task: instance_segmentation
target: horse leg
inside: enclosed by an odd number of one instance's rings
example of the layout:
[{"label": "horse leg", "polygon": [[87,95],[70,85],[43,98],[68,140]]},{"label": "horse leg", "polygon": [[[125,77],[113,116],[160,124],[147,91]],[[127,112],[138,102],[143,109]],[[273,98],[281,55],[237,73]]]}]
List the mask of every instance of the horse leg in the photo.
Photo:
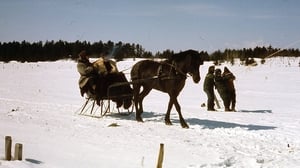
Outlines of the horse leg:
[{"label": "horse leg", "polygon": [[165,124],[168,125],[172,125],[172,122],[170,120],[170,114],[172,107],[174,103],[172,98],[171,97],[170,95],[170,100],[169,100],[167,112],[165,116]]},{"label": "horse leg", "polygon": [[141,115],[144,111],[143,108],[143,100],[145,97],[146,96],[147,96],[152,89],[147,87],[143,86],[143,90],[142,92],[138,94],[138,102],[137,102],[139,107],[139,111],[138,109],[136,116],[137,121],[143,122]]},{"label": "horse leg", "polygon": [[136,110],[136,120],[140,122],[144,122],[143,121],[141,117],[142,110],[140,109],[139,104],[140,99],[139,94],[141,86],[141,85],[134,84],[133,87],[133,95],[134,103]]},{"label": "horse leg", "polygon": [[177,111],[179,115],[180,121],[182,128],[189,128],[188,124],[186,123],[183,117],[181,112],[181,108],[177,100],[177,98],[174,99],[174,104]]}]

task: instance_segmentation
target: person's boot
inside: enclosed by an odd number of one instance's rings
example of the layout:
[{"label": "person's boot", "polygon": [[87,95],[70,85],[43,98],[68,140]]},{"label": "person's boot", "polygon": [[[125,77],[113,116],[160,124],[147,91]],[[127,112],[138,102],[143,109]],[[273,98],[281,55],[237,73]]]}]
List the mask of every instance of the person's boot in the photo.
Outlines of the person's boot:
[{"label": "person's boot", "polygon": [[208,102],[207,111],[216,111],[214,108],[214,103],[212,102]]},{"label": "person's boot", "polygon": [[212,107],[208,107],[207,111],[217,111]]},{"label": "person's boot", "polygon": [[235,105],[232,105],[231,111],[236,112]]},{"label": "person's boot", "polygon": [[83,98],[85,91],[84,93],[84,89],[80,88],[80,93]]},{"label": "person's boot", "polygon": [[231,111],[235,111],[233,112],[237,111],[235,109],[235,102],[233,102],[231,106],[230,112]]},{"label": "person's boot", "polygon": [[231,111],[228,107],[227,107],[225,107],[225,111],[228,111],[226,112]]}]

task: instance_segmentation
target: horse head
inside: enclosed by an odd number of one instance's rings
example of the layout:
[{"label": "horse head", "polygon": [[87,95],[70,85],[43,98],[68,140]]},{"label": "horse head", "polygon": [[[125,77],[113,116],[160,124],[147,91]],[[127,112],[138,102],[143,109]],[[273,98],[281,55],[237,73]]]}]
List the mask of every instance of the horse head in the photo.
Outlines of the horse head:
[{"label": "horse head", "polygon": [[204,64],[203,63],[203,59],[201,57],[200,53],[194,50],[189,50],[175,54],[170,58],[175,61],[177,65],[177,68],[181,70],[182,72],[187,73],[192,76],[194,82],[197,83],[199,82],[201,78],[200,75],[200,69],[199,71],[200,65]]}]

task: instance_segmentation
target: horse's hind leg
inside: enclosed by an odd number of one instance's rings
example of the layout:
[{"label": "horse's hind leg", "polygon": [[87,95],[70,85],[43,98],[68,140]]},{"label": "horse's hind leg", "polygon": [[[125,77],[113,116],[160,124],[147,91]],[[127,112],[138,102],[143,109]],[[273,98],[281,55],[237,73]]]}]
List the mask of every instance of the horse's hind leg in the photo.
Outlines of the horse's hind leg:
[{"label": "horse's hind leg", "polygon": [[143,100],[146,95],[148,95],[151,90],[151,88],[146,88],[148,87],[143,86],[143,90],[140,94],[140,91],[141,85],[134,87],[134,101],[136,109],[136,120],[140,122],[143,122],[141,115],[143,112]]},{"label": "horse's hind leg", "polygon": [[133,87],[133,99],[136,112],[136,120],[140,122],[143,122],[143,120],[141,116],[141,115],[143,111],[143,109],[139,102],[140,102],[140,95],[139,95],[140,93],[141,85],[134,84]]}]

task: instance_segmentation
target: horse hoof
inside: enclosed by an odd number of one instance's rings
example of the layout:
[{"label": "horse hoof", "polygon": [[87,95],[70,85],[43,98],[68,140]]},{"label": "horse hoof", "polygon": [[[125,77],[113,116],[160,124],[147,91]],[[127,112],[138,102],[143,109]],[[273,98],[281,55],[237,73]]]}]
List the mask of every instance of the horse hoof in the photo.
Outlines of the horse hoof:
[{"label": "horse hoof", "polygon": [[139,117],[135,119],[139,122],[143,122],[143,119]]},{"label": "horse hoof", "polygon": [[172,122],[170,121],[165,121],[165,124],[168,125],[172,125]]},{"label": "horse hoof", "polygon": [[187,124],[186,125],[182,125],[182,128],[184,128],[188,129],[189,127]]}]

